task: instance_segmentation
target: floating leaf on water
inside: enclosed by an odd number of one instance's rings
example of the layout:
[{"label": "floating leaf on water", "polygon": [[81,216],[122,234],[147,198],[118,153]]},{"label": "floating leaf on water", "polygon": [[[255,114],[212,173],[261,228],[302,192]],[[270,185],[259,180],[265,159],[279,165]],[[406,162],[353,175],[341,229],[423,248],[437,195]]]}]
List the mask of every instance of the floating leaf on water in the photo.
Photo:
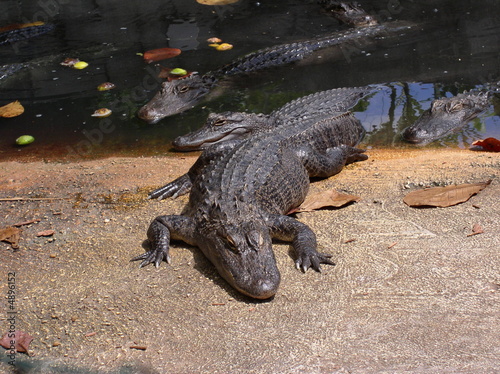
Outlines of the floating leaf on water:
[{"label": "floating leaf on water", "polygon": [[232,45],[228,43],[223,43],[221,44],[216,46],[215,49],[219,51],[224,51],[229,50],[233,48],[233,45]]},{"label": "floating leaf on water", "polygon": [[219,38],[215,37],[212,37],[206,40],[208,41],[206,42],[211,43],[220,43],[223,41]]},{"label": "floating leaf on water", "polygon": [[87,67],[88,65],[88,63],[84,61],[79,61],[75,63],[72,67],[75,69],[83,69]]},{"label": "floating leaf on water", "polygon": [[497,139],[492,137],[490,137],[483,140],[478,140],[473,142],[472,145],[471,150],[480,150],[492,152],[500,152],[500,140]]},{"label": "floating leaf on water", "polygon": [[24,112],[24,108],[20,103],[20,102],[16,100],[16,101],[10,103],[4,106],[0,107],[0,117],[10,118],[15,117],[20,115]]},{"label": "floating leaf on water", "polygon": [[60,63],[60,65],[70,67],[72,67],[81,60],[74,58],[66,58],[65,60]]},{"label": "floating leaf on water", "polygon": [[437,187],[414,191],[407,194],[403,199],[404,203],[410,206],[415,207],[429,206],[436,207],[448,207],[467,201],[469,198],[478,193],[490,184],[491,180],[481,183],[455,185],[443,187]]},{"label": "floating leaf on water", "polygon": [[98,91],[105,91],[110,90],[114,88],[115,88],[115,84],[114,84],[110,82],[106,82],[101,84],[97,87]]},{"label": "floating leaf on water", "polygon": [[33,136],[29,135],[22,135],[16,139],[16,144],[19,145],[27,145],[33,143],[35,139]]},{"label": "floating leaf on water", "polygon": [[187,75],[188,73],[185,69],[179,68],[175,68],[170,71],[170,74],[177,75]]},{"label": "floating leaf on water", "polygon": [[352,195],[340,193],[334,190],[326,190],[319,193],[308,195],[303,203],[299,207],[292,210],[288,214],[299,212],[308,212],[320,209],[326,207],[341,207],[349,203],[359,201],[360,197]]},{"label": "floating leaf on water", "polygon": [[199,4],[215,6],[226,5],[235,3],[239,1],[240,0],[196,0]]},{"label": "floating leaf on water", "polygon": [[112,112],[110,109],[106,108],[101,108],[97,110],[90,116],[101,118],[102,118],[110,116]]},{"label": "floating leaf on water", "polygon": [[[191,75],[197,73],[195,72],[187,71],[183,69],[180,68],[172,69],[164,67],[161,67],[161,70],[158,76],[158,77],[162,79],[166,79],[169,81],[181,79],[191,76]],[[177,69],[178,74],[174,74],[172,71]],[[183,72],[184,70],[184,74],[180,74],[182,70]]]},{"label": "floating leaf on water", "polygon": [[165,59],[171,58],[177,56],[181,53],[181,50],[176,48],[159,48],[161,49],[157,49],[146,51],[143,56],[144,60],[148,63]]}]

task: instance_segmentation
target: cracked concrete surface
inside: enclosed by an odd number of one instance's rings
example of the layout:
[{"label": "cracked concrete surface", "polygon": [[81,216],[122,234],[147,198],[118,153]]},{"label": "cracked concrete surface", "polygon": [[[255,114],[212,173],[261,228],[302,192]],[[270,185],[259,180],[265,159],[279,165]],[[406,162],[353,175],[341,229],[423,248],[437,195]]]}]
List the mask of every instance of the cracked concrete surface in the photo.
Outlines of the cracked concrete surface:
[{"label": "cracked concrete surface", "polygon": [[[270,302],[255,302],[236,293],[222,280],[198,249],[176,242],[172,250],[172,264],[140,269],[128,259],[141,253],[149,221],[157,215],[180,213],[187,197],[161,202],[144,200],[148,191],[185,173],[196,157],[119,158],[70,163],[0,162],[0,198],[64,198],[59,200],[0,201],[1,227],[37,217],[41,222],[23,227],[20,251],[13,252],[7,243],[0,243],[2,252],[0,293],[7,295],[6,272],[16,271],[17,328],[34,336],[29,355],[17,354],[18,372],[139,373],[497,373],[500,366],[500,332],[498,328],[500,280],[498,248],[500,244],[499,154],[454,150],[419,149],[415,150],[369,150],[370,160],[349,166],[337,176],[311,184],[312,192],[331,187],[363,197],[361,201],[343,208],[296,214],[299,220],[309,225],[318,235],[320,250],[331,253],[336,266],[326,267],[321,275],[312,271],[302,274],[294,268],[288,244],[274,245],[282,280],[277,296]],[[413,209],[402,203],[403,195],[421,185],[478,182],[493,179],[491,185],[465,203],[447,208]],[[55,229],[53,239],[36,237],[37,231]],[[484,234],[468,236],[476,222],[484,228]],[[6,313],[1,313],[1,324],[6,331]],[[10,369],[5,358],[0,368],[6,372]]]}]

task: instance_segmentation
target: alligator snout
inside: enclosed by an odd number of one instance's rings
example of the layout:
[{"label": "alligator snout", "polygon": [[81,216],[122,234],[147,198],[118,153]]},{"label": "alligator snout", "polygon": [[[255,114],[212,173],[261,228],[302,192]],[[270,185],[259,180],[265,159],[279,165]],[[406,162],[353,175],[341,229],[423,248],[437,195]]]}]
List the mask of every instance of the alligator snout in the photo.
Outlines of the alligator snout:
[{"label": "alligator snout", "polygon": [[156,123],[163,118],[164,118],[164,115],[160,113],[153,108],[151,108],[146,105],[145,104],[138,112],[138,117],[143,120],[150,124],[154,124]]}]

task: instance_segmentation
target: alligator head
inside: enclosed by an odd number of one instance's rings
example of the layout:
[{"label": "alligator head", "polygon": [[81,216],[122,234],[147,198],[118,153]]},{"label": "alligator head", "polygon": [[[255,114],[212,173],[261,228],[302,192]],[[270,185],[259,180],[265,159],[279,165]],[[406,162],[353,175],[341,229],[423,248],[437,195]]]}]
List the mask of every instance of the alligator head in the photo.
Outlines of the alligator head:
[{"label": "alligator head", "polygon": [[405,129],[402,134],[403,139],[411,143],[427,144],[450,133],[459,129],[476,117],[487,108],[489,101],[489,96],[487,92],[482,92],[474,94],[470,93],[464,94],[460,94],[454,97],[434,100],[431,104],[430,108],[423,113],[412,126]]},{"label": "alligator head", "polygon": [[215,266],[220,274],[229,284],[242,293],[255,299],[268,299],[276,294],[280,281],[280,274],[276,264],[269,230],[263,223],[256,221],[249,221],[236,224],[232,222],[211,220],[199,228],[200,240],[198,244],[200,248]]},{"label": "alligator head", "polygon": [[268,116],[262,114],[258,114],[238,112],[224,112],[222,113],[211,113],[203,127],[196,131],[176,138],[172,144],[176,150],[187,151],[201,150],[219,142],[237,139],[242,139],[247,137],[252,133],[265,126]]},{"label": "alligator head", "polygon": [[168,116],[180,113],[196,105],[201,99],[205,95],[209,92],[213,82],[209,77],[198,75],[194,73],[187,77],[170,81],[166,81],[162,83],[161,88],[151,100],[138,111],[138,117],[147,122],[153,124]]},{"label": "alligator head", "polygon": [[327,12],[331,12],[335,18],[346,24],[357,27],[373,26],[378,25],[378,21],[371,15],[364,10],[359,3],[355,2],[341,2],[334,0],[323,0],[319,2]]}]

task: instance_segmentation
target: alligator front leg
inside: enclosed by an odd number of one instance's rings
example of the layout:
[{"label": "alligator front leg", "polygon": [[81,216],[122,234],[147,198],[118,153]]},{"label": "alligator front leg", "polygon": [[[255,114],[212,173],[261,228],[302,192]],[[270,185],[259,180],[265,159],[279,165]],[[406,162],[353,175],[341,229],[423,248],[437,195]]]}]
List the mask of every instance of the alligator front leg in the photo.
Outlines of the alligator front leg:
[{"label": "alligator front leg", "polygon": [[324,152],[320,152],[310,148],[301,149],[296,152],[307,170],[310,177],[329,177],[340,172],[346,164],[358,161],[366,160],[368,156],[364,154],[365,150],[345,145],[341,145],[333,148],[329,148]]},{"label": "alligator front leg", "polygon": [[171,258],[169,254],[169,244],[171,239],[181,240],[191,245],[195,245],[194,237],[195,225],[191,217],[175,215],[169,216],[160,216],[155,218],[150,225],[147,234],[151,246],[151,250],[130,260],[133,261],[142,260],[140,267],[142,267],[150,263],[154,263],[157,268],[164,259],[169,263],[171,262]]},{"label": "alligator front leg", "polygon": [[324,254],[317,252],[317,246],[316,237],[313,231],[306,225],[290,217],[281,215],[272,216],[269,222],[272,238],[291,242],[297,257],[295,261],[296,268],[305,272],[311,267],[316,271],[321,272],[321,264],[335,265],[330,259],[331,255]]},{"label": "alligator front leg", "polygon": [[203,152],[187,173],[167,184],[153,191],[148,195],[148,199],[156,198],[158,201],[169,197],[176,198],[190,192],[194,180],[199,176],[210,162],[221,157],[233,148],[239,141],[228,141],[222,143],[213,145],[205,150]]}]

